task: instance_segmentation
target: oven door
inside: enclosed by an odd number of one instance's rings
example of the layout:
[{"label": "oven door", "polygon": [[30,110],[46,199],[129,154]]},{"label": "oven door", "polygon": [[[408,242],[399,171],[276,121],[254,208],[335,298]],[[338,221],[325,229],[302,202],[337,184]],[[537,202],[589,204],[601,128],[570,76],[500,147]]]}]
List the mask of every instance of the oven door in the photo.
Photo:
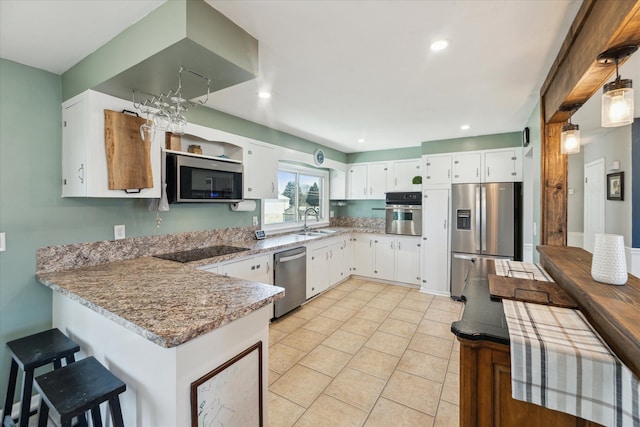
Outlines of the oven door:
[{"label": "oven door", "polygon": [[387,205],[385,211],[385,232],[389,234],[420,236],[422,233],[422,208],[418,205]]}]

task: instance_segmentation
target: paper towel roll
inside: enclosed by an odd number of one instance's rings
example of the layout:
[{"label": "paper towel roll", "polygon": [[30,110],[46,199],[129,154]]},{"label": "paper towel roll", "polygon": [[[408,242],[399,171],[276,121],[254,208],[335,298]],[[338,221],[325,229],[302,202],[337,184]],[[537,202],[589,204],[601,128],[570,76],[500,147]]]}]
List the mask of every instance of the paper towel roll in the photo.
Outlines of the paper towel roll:
[{"label": "paper towel roll", "polygon": [[253,200],[244,200],[244,201],[233,203],[230,206],[232,211],[255,211],[256,207],[256,202]]}]

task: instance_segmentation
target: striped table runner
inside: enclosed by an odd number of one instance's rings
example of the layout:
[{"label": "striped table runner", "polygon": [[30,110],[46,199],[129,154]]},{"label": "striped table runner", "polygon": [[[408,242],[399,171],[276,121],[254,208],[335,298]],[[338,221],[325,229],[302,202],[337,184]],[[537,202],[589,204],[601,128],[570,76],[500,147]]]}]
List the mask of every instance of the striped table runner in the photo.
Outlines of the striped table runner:
[{"label": "striped table runner", "polygon": [[495,259],[495,265],[496,275],[510,277],[533,280],[551,282],[555,282],[540,265],[527,262],[515,261],[504,259]]},{"label": "striped table runner", "polygon": [[617,358],[598,334],[577,310],[514,301],[504,299],[503,305],[510,336],[512,391],[513,398],[567,413],[608,426],[640,426],[639,396],[640,388],[638,378]]}]

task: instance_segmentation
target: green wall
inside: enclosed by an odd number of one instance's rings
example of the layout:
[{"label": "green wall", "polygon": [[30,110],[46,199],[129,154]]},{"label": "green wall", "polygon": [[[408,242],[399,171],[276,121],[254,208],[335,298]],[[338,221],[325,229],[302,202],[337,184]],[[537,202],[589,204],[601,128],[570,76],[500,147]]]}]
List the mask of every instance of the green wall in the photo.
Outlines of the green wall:
[{"label": "green wall", "polygon": [[[384,218],[385,212],[384,213],[385,201],[383,200],[346,200],[347,206],[339,207],[330,206],[330,210],[335,210],[335,217],[354,217],[377,218]],[[376,211],[372,209],[376,207]]]},{"label": "green wall", "polygon": [[[167,234],[190,231],[252,225],[252,215],[260,215],[259,209],[255,212],[232,212],[227,204],[171,205],[170,211],[161,213],[163,220],[160,229],[155,226],[155,212],[148,211],[148,200],[122,199],[61,198],[61,76],[43,71],[0,58],[0,181],[0,232],[6,232],[7,252],[0,252],[0,402],[4,402],[4,397],[10,360],[5,347],[7,341],[51,327],[51,291],[35,281],[36,249],[45,246],[113,239],[113,225],[125,224],[127,237]],[[219,129],[228,130],[221,119]],[[232,124],[238,126],[238,118]]]},{"label": "green wall", "polygon": [[418,145],[417,147],[410,147],[393,149],[372,151],[355,153],[350,153],[346,155],[346,163],[350,164],[355,163],[382,161],[389,161],[421,158],[421,149]]},{"label": "green wall", "polygon": [[426,141],[422,143],[422,154],[435,154],[453,152],[494,149],[522,146],[522,136],[521,132],[513,132],[511,133],[495,134],[444,140]]}]

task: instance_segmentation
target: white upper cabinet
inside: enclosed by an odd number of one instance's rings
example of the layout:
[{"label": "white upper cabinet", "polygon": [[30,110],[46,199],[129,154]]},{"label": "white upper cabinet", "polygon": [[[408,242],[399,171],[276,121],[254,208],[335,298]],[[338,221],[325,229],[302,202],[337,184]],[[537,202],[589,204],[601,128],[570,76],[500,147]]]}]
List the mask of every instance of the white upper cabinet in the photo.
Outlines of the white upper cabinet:
[{"label": "white upper cabinet", "polygon": [[481,178],[480,176],[481,166],[481,152],[473,152],[471,153],[457,153],[453,155],[453,162],[452,171],[453,169],[452,183],[479,183]]},{"label": "white upper cabinet", "polygon": [[152,141],[150,151],[150,158],[153,188],[142,188],[139,192],[128,193],[123,190],[109,190],[109,181],[106,150],[105,145],[105,129],[104,110],[122,111],[124,110],[135,111],[131,102],[93,91],[88,90],[62,103],[62,197],[146,198],[159,198],[161,194],[161,146],[164,139],[164,132],[156,132]]},{"label": "white upper cabinet", "polygon": [[423,173],[424,177],[423,182],[423,187],[449,185],[451,184],[451,168],[452,158],[451,154],[439,154],[435,155],[427,155],[423,156]]},{"label": "white upper cabinet", "polygon": [[275,148],[253,143],[250,143],[246,146],[244,160],[244,172],[243,176],[244,184],[244,198],[249,199],[274,199],[278,197],[277,179],[278,173],[278,161]]},{"label": "white upper cabinet", "polygon": [[421,161],[418,159],[411,160],[397,161],[392,163],[392,168],[393,172],[391,177],[391,181],[388,187],[388,191],[416,191],[412,182],[414,177],[421,175],[421,169],[420,165]]},{"label": "white upper cabinet", "polygon": [[385,199],[385,194],[387,190],[388,170],[388,163],[371,163],[367,165],[367,175],[368,197],[370,199]]},{"label": "white upper cabinet", "polygon": [[347,198],[346,189],[346,174],[344,171],[333,169],[329,170],[329,182],[330,192],[329,196],[330,200],[344,200]]},{"label": "white upper cabinet", "polygon": [[505,182],[522,181],[522,148],[516,147],[517,148],[494,150],[488,151],[484,153],[484,167],[483,182]]},{"label": "white upper cabinet", "polygon": [[367,164],[355,164],[349,166],[347,173],[347,191],[348,199],[366,199],[368,194],[367,181]]}]

